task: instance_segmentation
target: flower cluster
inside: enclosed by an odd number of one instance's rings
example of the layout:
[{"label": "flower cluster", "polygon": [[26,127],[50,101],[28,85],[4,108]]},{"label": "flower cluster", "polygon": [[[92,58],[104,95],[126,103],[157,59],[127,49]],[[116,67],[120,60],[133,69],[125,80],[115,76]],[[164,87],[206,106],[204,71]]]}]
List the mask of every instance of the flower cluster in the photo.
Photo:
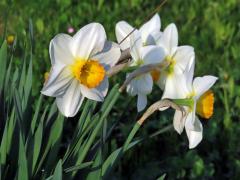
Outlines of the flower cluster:
[{"label": "flower cluster", "polygon": [[[115,31],[118,43],[107,41],[106,33],[102,25],[98,23],[92,23],[85,26],[78,31],[73,37],[66,34],[60,34],[54,37],[50,43],[49,51],[51,60],[52,68],[41,92],[45,95],[56,97],[56,102],[59,109],[65,116],[70,117],[75,116],[85,98],[97,101],[103,101],[108,91],[108,71],[118,63],[122,51],[127,51],[131,57],[128,64],[129,69],[136,70],[151,64],[154,68],[133,78],[127,86],[127,93],[132,96],[137,96],[137,111],[143,111],[147,105],[147,95],[151,93],[153,88],[153,84],[156,83],[162,91],[162,95],[156,99],[173,99],[171,101],[182,104],[187,114],[183,119],[179,111],[175,112],[173,124],[176,131],[181,134],[185,128],[189,141],[189,148],[193,148],[202,140],[202,125],[196,114],[207,119],[211,117],[213,113],[213,106],[214,98],[213,93],[210,89],[217,79],[215,76],[208,76],[198,77],[193,80],[195,61],[195,57],[194,48],[190,46],[178,46],[178,32],[175,24],[170,24],[161,32],[161,23],[159,15],[155,14],[152,18],[138,29],[133,27],[124,21],[117,22]],[[129,78],[132,73],[128,73],[125,78]],[[161,107],[161,111],[167,109]]]},{"label": "flower cluster", "polygon": [[[198,77],[193,80],[195,61],[195,57],[194,48],[186,45],[182,46],[178,46],[178,32],[175,24],[170,24],[162,31],[160,30],[161,24],[160,17],[156,14],[138,30],[134,30],[134,28],[126,22],[124,21],[119,22],[116,26],[116,34],[118,42],[121,42],[126,36],[128,34],[133,31],[132,35],[126,38],[125,42],[120,45],[122,49],[130,48],[130,52],[133,60],[131,66],[142,66],[146,64],[155,64],[157,68],[152,71],[135,78],[127,87],[127,92],[133,96],[138,95],[137,107],[139,112],[147,106],[147,94],[151,93],[153,85],[153,82],[157,83],[163,92],[162,99],[166,98],[169,99],[183,99],[182,103],[186,99],[190,99],[192,103],[184,106],[187,114],[185,118],[182,118],[181,112],[176,111],[173,124],[176,131],[181,134],[185,126],[185,128],[189,141],[189,148],[193,148],[197,146],[202,139],[202,133],[203,129],[201,123],[196,115],[196,113],[202,117],[207,119],[211,117],[213,113],[213,108],[214,98],[213,93],[210,89],[217,79],[215,76],[208,76]],[[164,64],[164,68],[159,68]],[[167,108],[162,108],[159,110],[164,110]]]}]

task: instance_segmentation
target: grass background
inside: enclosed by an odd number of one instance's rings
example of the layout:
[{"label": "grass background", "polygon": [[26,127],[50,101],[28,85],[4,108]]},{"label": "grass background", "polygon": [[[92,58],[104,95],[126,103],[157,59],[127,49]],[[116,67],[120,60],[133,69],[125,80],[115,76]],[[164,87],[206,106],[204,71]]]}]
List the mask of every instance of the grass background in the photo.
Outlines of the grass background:
[{"label": "grass background", "polygon": [[[215,97],[215,107],[214,116],[209,120],[202,120],[204,127],[204,138],[200,145],[194,150],[188,150],[186,135],[179,136],[176,132],[172,130],[143,143],[128,153],[122,160],[112,177],[118,179],[153,179],[165,172],[169,179],[184,178],[193,179],[240,179],[240,128],[239,124],[240,114],[240,0],[168,0],[159,13],[162,24],[162,30],[168,24],[173,22],[177,25],[179,33],[179,40],[181,45],[191,45],[195,48],[196,56],[196,68],[195,76],[201,76],[207,74],[218,76],[219,80],[214,87]],[[100,0],[61,0],[45,1],[38,0],[32,1],[26,0],[16,1],[0,0],[0,37],[3,38],[5,17],[8,17],[6,35],[14,35],[17,39],[14,62],[17,67],[24,55],[24,49],[27,45],[29,20],[31,19],[34,28],[33,85],[33,95],[37,97],[44,81],[43,74],[50,69],[50,61],[48,51],[49,41],[59,32],[67,33],[67,29],[70,25],[77,30],[86,24],[94,21],[102,23],[105,28],[109,39],[115,41],[115,24],[122,19],[139,28],[144,20],[161,2],[160,0],[124,0],[120,1]],[[109,151],[122,144],[134,121],[140,115],[136,113],[136,99],[132,98],[126,99],[126,94],[123,94],[111,114],[111,119],[121,119],[114,132],[109,143]],[[172,123],[173,112],[170,110],[163,113],[156,113],[149,119],[140,132],[142,136],[149,134]],[[149,99],[149,105],[161,97],[161,91],[156,87]],[[65,126],[66,136],[71,136],[71,130],[74,125],[74,119]],[[113,77],[111,81],[112,85],[125,79],[123,73],[117,77]]]}]

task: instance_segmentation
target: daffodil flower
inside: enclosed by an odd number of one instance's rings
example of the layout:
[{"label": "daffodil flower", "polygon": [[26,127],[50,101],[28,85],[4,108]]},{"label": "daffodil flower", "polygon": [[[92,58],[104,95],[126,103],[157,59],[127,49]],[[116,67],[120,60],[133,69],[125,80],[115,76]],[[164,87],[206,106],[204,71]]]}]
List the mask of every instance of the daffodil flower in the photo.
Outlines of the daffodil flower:
[{"label": "daffodil flower", "polygon": [[176,131],[181,134],[185,126],[185,128],[189,142],[189,148],[193,148],[197,146],[201,142],[203,129],[202,125],[199,119],[196,114],[203,118],[208,119],[212,116],[213,112],[214,98],[214,94],[210,89],[214,84],[218,78],[213,76],[208,75],[201,77],[196,77],[193,81],[194,62],[192,62],[183,74],[178,77],[177,85],[178,97],[184,99],[190,99],[192,102],[190,106],[184,106],[187,113],[186,118],[182,119],[182,114],[178,111],[175,112],[173,124]]},{"label": "daffodil flower", "polygon": [[41,92],[45,95],[56,97],[56,103],[61,113],[68,117],[74,116],[78,111],[85,97],[92,100],[99,101],[103,101],[108,91],[108,79],[105,72],[116,63],[120,56],[120,48],[116,45],[110,42],[106,41],[106,34],[102,25],[98,23],[90,23],[79,30],[73,37],[66,34],[58,34],[51,40],[49,50],[52,67],[48,80],[45,83]]},{"label": "daffodil flower", "polygon": [[[143,46],[142,42],[142,38],[140,32],[136,29],[136,33],[131,35],[130,38],[130,52],[132,59],[131,66],[139,67],[150,64],[157,64],[161,63],[164,59],[165,56],[164,51],[161,47],[156,46],[152,45],[147,46]],[[137,102],[137,106],[138,112],[143,110],[146,107],[147,103],[147,94],[151,93],[153,84],[153,80],[150,73],[145,73],[133,79],[127,87],[127,92],[132,96],[138,96]]]},{"label": "daffodil flower", "polygon": [[175,24],[169,24],[165,29],[161,37],[157,42],[158,45],[164,48],[166,54],[165,61],[166,61],[168,65],[163,71],[159,72],[152,72],[152,76],[156,79],[155,80],[160,87],[160,88],[164,90],[162,98],[172,98],[170,99],[178,98],[176,92],[176,77],[184,72],[188,63],[194,60],[195,56],[194,50],[193,47],[189,46],[178,46],[178,32],[176,27]]},{"label": "daffodil flower", "polygon": [[[139,32],[141,33],[141,38],[143,46],[144,45],[155,45],[157,40],[160,38],[161,34],[160,30],[161,26],[161,23],[160,18],[158,14],[155,14],[149,21],[144,24],[139,28]],[[119,43],[125,38],[126,38],[120,45],[122,50],[124,50],[130,47],[130,35],[128,38],[129,33],[135,34],[137,30],[133,31],[135,29],[125,21],[121,21],[116,24],[115,32],[116,34],[117,42]]]}]

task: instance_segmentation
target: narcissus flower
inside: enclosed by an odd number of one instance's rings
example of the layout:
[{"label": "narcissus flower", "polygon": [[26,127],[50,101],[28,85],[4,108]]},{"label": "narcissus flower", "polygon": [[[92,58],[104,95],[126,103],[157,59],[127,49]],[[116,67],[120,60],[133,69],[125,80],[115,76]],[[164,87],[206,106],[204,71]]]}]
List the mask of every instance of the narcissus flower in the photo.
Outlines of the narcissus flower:
[{"label": "narcissus flower", "polygon": [[169,24],[165,29],[162,35],[158,41],[157,42],[158,45],[164,48],[166,54],[165,61],[166,61],[168,65],[164,70],[160,72],[161,74],[158,80],[156,79],[157,83],[164,92],[162,98],[169,98],[171,99],[178,98],[176,92],[176,77],[184,72],[188,63],[194,60],[195,56],[194,50],[193,47],[189,46],[178,46],[178,33],[175,24]]},{"label": "narcissus flower", "polygon": [[[136,33],[131,35],[130,38],[130,52],[132,59],[131,66],[139,67],[150,64],[159,64],[163,61],[165,56],[164,51],[161,47],[156,46],[152,45],[147,46],[143,46],[142,42],[142,38],[140,32],[136,29]],[[146,107],[147,103],[147,94],[151,93],[153,84],[153,80],[151,74],[152,73],[145,73],[133,79],[127,87],[127,92],[132,96],[138,95],[137,106],[138,112],[143,110]]]},{"label": "narcissus flower", "polygon": [[179,92],[179,97],[183,99],[186,98],[193,100],[191,106],[185,107],[187,114],[186,119],[181,119],[181,113],[176,111],[174,117],[174,127],[177,132],[181,134],[185,126],[185,128],[189,142],[189,148],[193,148],[197,146],[201,142],[202,138],[202,133],[203,129],[202,125],[200,121],[196,115],[197,114],[203,118],[207,119],[211,117],[213,113],[214,98],[214,94],[210,89],[214,84],[218,78],[213,76],[208,75],[201,77],[197,77],[193,80],[194,63],[191,63],[189,69],[186,70],[183,75],[179,76],[177,84],[178,88],[175,90]]},{"label": "narcissus flower", "polygon": [[59,109],[65,116],[70,117],[75,115],[78,111],[85,97],[97,101],[102,101],[106,95],[108,90],[108,79],[105,72],[116,63],[120,56],[120,48],[116,45],[110,42],[106,41],[106,34],[102,25],[97,23],[91,23],[82,28],[72,37],[66,34],[58,34],[51,40],[49,50],[52,67],[49,77],[41,91],[44,95],[56,97],[56,102]]},{"label": "narcissus flower", "polygon": [[[141,36],[142,44],[146,46],[147,45],[155,45],[157,40],[160,38],[161,34],[160,30],[161,26],[161,23],[160,18],[158,14],[155,14],[151,19],[140,27],[139,31],[141,34]],[[116,26],[115,31],[118,43],[119,43],[135,29],[125,21],[121,21],[116,24]],[[124,40],[120,45],[122,50],[126,49],[130,47],[130,36]],[[136,33],[136,29],[135,31],[131,34],[135,34]]]}]

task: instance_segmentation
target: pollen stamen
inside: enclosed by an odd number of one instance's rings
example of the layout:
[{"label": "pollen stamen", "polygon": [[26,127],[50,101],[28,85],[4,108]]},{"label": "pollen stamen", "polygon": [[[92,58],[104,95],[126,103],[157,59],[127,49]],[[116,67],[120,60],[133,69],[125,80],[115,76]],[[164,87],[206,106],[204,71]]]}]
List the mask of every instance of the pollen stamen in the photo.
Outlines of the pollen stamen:
[{"label": "pollen stamen", "polygon": [[82,84],[88,87],[89,88],[94,88],[98,86],[103,80],[105,76],[105,70],[104,68],[98,61],[94,60],[76,60],[74,64],[70,66],[74,77]]}]

